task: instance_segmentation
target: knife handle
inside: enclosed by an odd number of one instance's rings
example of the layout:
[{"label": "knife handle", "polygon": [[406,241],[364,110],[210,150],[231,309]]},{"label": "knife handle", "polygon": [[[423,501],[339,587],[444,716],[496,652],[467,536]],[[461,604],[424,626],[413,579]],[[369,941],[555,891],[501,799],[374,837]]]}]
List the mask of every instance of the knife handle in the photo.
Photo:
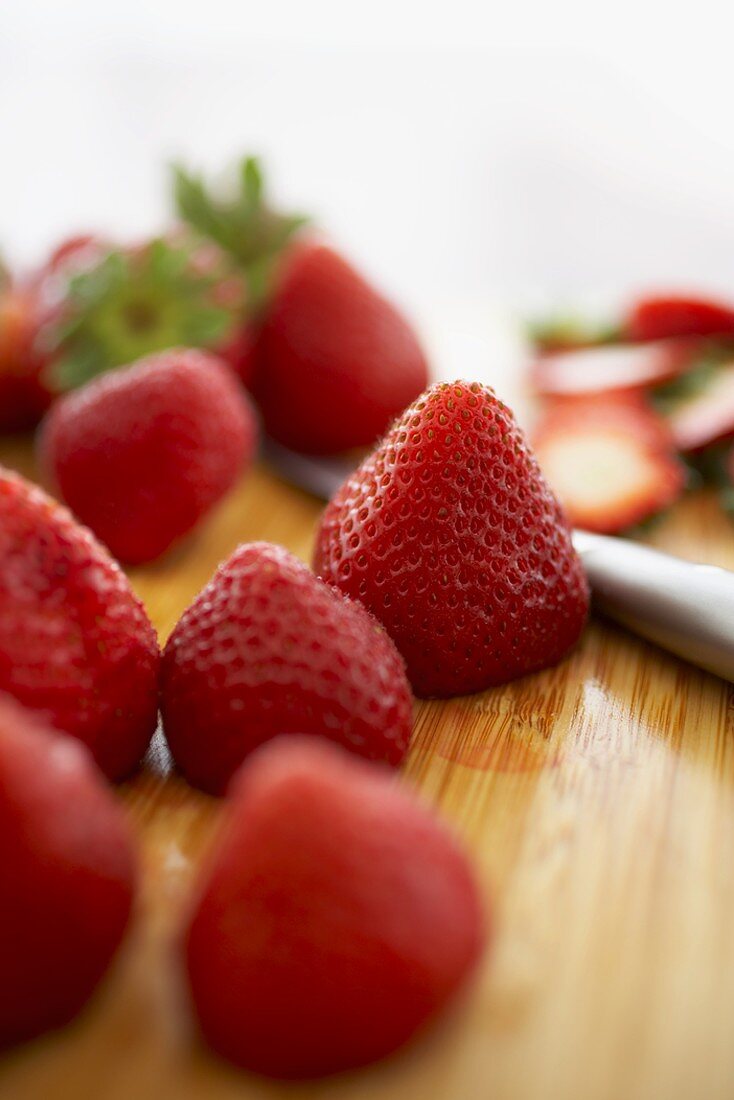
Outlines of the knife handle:
[{"label": "knife handle", "polygon": [[691,563],[631,541],[578,531],[574,535],[574,544],[581,556],[589,579],[595,604],[608,615],[633,631],[692,663],[734,683],[734,573],[717,567]]}]

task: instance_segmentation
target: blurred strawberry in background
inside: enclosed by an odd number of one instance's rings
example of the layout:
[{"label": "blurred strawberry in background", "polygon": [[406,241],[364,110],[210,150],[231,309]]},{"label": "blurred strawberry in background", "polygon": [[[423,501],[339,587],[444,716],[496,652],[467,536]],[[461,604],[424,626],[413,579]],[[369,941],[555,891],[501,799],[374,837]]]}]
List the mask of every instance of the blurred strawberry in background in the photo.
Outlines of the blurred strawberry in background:
[{"label": "blurred strawberry in background", "polygon": [[729,508],[734,430],[734,306],[702,296],[675,294],[655,294],[638,297],[619,317],[606,324],[561,318],[530,326],[529,335],[535,351],[528,372],[529,384],[541,404],[535,439],[540,463],[560,496],[573,523],[600,532],[619,533],[648,522],[676,500],[687,486],[708,482],[728,490],[722,501]]},{"label": "blurred strawberry in background", "polygon": [[38,334],[41,311],[39,298],[33,287],[14,282],[5,268],[0,266],[0,431],[16,431],[33,427],[39,420],[50,400],[50,395],[43,382],[42,373],[45,361],[38,345]]},{"label": "blurred strawberry in background", "polygon": [[211,193],[200,179],[178,168],[174,182],[179,215],[195,230],[224,249],[244,274],[248,293],[249,319],[239,337],[248,376],[268,433],[283,445],[306,452],[332,454],[373,443],[428,383],[428,364],[413,329],[397,310],[333,249],[327,247],[312,234],[301,233],[305,218],[274,213],[265,202],[262,177],[257,162],[249,157],[240,166],[239,185],[233,198],[221,199]]}]

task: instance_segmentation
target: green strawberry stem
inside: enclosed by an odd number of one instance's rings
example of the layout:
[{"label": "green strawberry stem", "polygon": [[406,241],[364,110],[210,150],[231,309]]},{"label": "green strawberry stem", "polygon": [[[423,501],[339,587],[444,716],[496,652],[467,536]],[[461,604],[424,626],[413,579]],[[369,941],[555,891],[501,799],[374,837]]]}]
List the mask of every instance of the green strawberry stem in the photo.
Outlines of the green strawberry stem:
[{"label": "green strawberry stem", "polygon": [[193,262],[191,248],[157,238],[137,251],[112,250],[91,267],[75,275],[69,280],[60,312],[61,319],[49,333],[51,357],[46,380],[53,390],[62,391],[77,387],[105,371],[131,362],[143,356],[175,346],[218,348],[237,324],[237,311],[215,303],[214,292],[222,277],[221,272],[201,273]]},{"label": "green strawberry stem", "polygon": [[248,304],[252,312],[260,312],[268,299],[277,262],[284,249],[294,235],[308,220],[305,216],[282,214],[270,208],[266,201],[263,177],[257,158],[247,157],[240,163],[236,190],[230,196],[215,194],[200,177],[174,165],[174,195],[177,212],[186,224],[207,239],[214,242],[232,258],[247,280]]}]

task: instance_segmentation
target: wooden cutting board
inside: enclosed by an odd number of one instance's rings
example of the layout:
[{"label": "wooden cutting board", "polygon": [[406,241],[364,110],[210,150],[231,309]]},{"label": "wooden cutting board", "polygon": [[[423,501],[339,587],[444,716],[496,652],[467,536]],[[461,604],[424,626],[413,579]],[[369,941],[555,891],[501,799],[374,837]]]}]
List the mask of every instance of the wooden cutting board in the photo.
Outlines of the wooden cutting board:
[{"label": "wooden cutting board", "polygon": [[[155,746],[142,772],[119,790],[140,838],[144,868],[142,895],[132,933],[104,987],[82,1019],[65,1031],[8,1055],[0,1065],[0,1096],[5,1100],[206,1100],[295,1097],[347,1100],[638,1100],[729,1100],[734,1094],[734,747],[729,687],[608,624],[593,622],[575,653],[558,668],[471,698],[417,704],[415,736],[405,777],[456,826],[473,855],[493,916],[494,944],[476,986],[452,1017],[420,1045],[394,1060],[346,1078],[287,1089],[235,1071],[211,1058],[190,1032],[178,983],[174,937],[192,874],[216,824],[221,804],[190,789],[170,771],[164,748]],[[280,542],[308,560],[320,505],[260,468],[241,485],[196,536],[166,561],[130,574],[163,639],[216,566],[239,542],[257,538]],[[734,568],[734,529],[709,498],[692,496],[661,524],[650,541],[686,556]],[[2,445],[0,460],[33,475],[30,445]]]}]

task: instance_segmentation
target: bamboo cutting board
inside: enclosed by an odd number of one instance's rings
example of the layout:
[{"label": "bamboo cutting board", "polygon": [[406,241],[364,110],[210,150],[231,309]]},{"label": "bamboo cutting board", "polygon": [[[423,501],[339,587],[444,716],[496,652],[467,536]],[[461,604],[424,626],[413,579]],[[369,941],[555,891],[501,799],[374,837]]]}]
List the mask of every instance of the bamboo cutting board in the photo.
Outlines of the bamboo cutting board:
[{"label": "bamboo cutting board", "polygon": [[[120,790],[140,839],[144,869],[142,894],[132,932],[104,987],[82,1019],[64,1031],[6,1056],[0,1064],[0,1096],[5,1100],[223,1100],[294,1097],[348,1100],[699,1100],[730,1100],[734,1091],[734,749],[729,687],[608,624],[593,622],[575,653],[559,667],[471,698],[416,704],[415,738],[405,778],[451,820],[471,850],[493,915],[495,942],[474,989],[452,1016],[418,1046],[391,1061],[345,1078],[286,1088],[243,1074],[215,1061],[198,1043],[187,1022],[176,972],[175,932],[193,870],[217,822],[220,805],[171,775],[164,749],[156,744],[143,771]],[[308,560],[319,505],[261,468],[248,478],[189,543],[162,563],[131,573],[163,640],[186,605],[236,543],[256,538],[278,541]],[[656,530],[651,542],[683,555],[734,568],[734,529],[711,500],[701,496],[687,500]],[[4,444],[0,460],[33,475],[30,445]]]}]

